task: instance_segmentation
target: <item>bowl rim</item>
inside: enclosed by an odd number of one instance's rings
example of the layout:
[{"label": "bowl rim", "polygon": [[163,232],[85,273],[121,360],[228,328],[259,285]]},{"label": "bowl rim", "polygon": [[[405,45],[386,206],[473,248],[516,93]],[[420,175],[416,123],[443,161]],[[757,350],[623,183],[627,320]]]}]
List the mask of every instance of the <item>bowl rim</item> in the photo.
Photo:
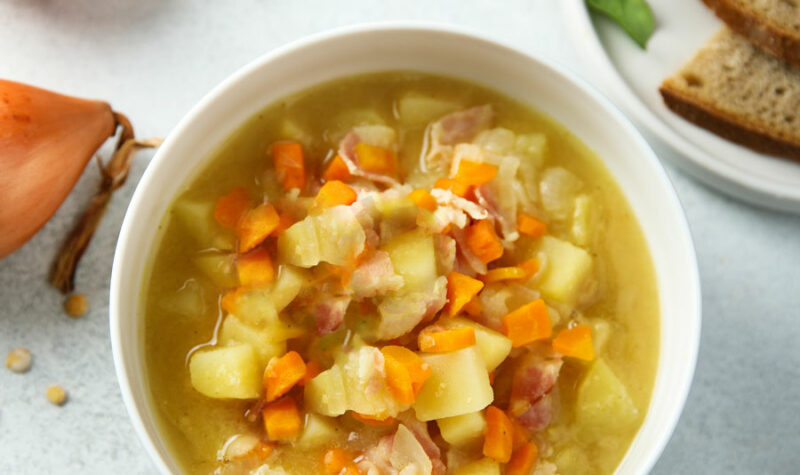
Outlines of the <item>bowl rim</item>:
[{"label": "bowl rim", "polygon": [[[141,409],[135,398],[123,353],[124,340],[120,324],[120,295],[125,287],[121,267],[129,248],[136,245],[130,237],[134,231],[133,212],[145,198],[146,192],[156,175],[156,171],[169,156],[174,145],[180,141],[192,122],[202,115],[223,94],[266,65],[280,58],[336,38],[369,34],[386,34],[392,32],[401,34],[430,33],[450,36],[474,43],[479,43],[512,53],[553,72],[583,91],[604,107],[644,155],[643,159],[650,161],[656,178],[664,184],[669,207],[676,211],[679,226],[673,237],[681,241],[687,252],[686,256],[692,264],[684,276],[693,292],[687,297],[693,301],[694,325],[686,330],[689,354],[680,387],[672,387],[673,402],[667,415],[668,424],[659,434],[641,463],[641,473],[648,473],[658,460],[675,429],[686,402],[695,372],[700,341],[702,310],[700,281],[696,253],[686,215],[669,177],[654,151],[629,119],[593,86],[563,66],[550,59],[523,51],[469,28],[433,22],[407,21],[361,23],[329,29],[300,38],[273,49],[242,66],[213,88],[184,115],[167,137],[147,166],[131,198],[121,227],[112,265],[109,302],[109,328],[114,365],[122,399],[139,440],[160,472],[166,474],[172,473],[144,423],[144,414],[153,411],[145,402]],[[650,412],[654,399],[654,392],[650,397],[646,414]],[[663,349],[659,347],[659,367]],[[653,392],[658,380],[657,372]],[[141,283],[137,283],[135,288],[140,289]]]}]

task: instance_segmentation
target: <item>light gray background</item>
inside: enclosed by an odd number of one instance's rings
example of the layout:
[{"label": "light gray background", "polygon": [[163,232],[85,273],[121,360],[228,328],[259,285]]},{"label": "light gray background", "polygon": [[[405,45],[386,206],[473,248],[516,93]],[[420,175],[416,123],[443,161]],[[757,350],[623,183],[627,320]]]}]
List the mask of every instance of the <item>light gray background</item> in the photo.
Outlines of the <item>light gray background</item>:
[{"label": "light gray background", "polygon": [[[557,0],[473,1],[339,1],[41,0],[0,0],[0,77],[27,82],[75,95],[105,99],[130,116],[140,137],[163,136],[212,87],[245,63],[283,43],[332,27],[377,20],[421,20],[465,26],[520,49],[547,57],[592,79],[566,34]],[[672,168],[668,169],[685,207],[697,247],[703,290],[704,332],[694,385],[676,432],[654,473],[797,473],[800,469],[800,350],[800,218],[748,206],[719,195]],[[78,289],[90,297],[91,313],[77,321],[63,315],[61,296],[46,284],[47,270],[60,241],[97,186],[98,174],[92,166],[54,218],[26,247],[0,262],[0,356],[19,344],[29,347],[35,356],[31,372],[20,376],[0,368],[0,473],[150,473],[154,471],[128,420],[115,379],[108,335],[108,282],[116,238],[131,192],[152,154],[146,151],[138,156],[129,182],[116,196],[79,269]],[[71,399],[64,407],[53,407],[44,397],[45,388],[54,381],[65,386]],[[662,157],[670,152],[655,148]]]}]

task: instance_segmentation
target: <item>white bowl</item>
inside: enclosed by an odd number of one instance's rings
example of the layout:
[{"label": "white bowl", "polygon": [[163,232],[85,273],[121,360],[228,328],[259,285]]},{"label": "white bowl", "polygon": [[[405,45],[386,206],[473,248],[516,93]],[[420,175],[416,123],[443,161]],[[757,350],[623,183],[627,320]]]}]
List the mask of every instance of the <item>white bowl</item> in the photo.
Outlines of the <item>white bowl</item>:
[{"label": "white bowl", "polygon": [[700,335],[700,289],[695,255],[688,227],[678,199],[660,163],[650,147],[618,109],[580,79],[544,61],[474,35],[441,27],[410,25],[374,25],[335,30],[283,47],[252,62],[219,85],[188,113],[163,144],[139,182],[124,220],[114,260],[110,293],[111,338],[117,374],[125,404],[139,437],[162,473],[180,472],[159,431],[150,399],[143,350],[143,320],[140,300],[143,278],[159,236],[157,225],[174,197],[224,139],[258,111],[286,95],[324,81],[351,74],[388,70],[416,70],[453,76],[484,84],[550,115],[596,152],[617,180],[640,223],[651,252],[657,277],[661,316],[660,354],[656,379],[648,415],[616,473],[646,473],[653,466],[669,438],[680,415],[693,376]]}]

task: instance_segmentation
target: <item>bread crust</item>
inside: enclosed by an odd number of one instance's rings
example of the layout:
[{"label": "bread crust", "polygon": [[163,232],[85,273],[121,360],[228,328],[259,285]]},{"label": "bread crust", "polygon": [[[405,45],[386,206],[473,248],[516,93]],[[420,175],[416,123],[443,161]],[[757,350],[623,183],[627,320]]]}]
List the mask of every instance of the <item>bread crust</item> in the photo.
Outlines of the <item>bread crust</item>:
[{"label": "bread crust", "polygon": [[670,87],[669,82],[665,81],[660,87],[659,90],[665,103],[672,111],[693,123],[710,131],[726,139],[762,153],[788,158],[800,161],[800,143],[795,143],[768,135],[763,132],[748,126],[720,111],[715,110]]},{"label": "bread crust", "polygon": [[800,67],[800,35],[795,35],[766,20],[757,17],[745,11],[740,10],[728,0],[702,0],[706,5],[713,10],[716,15],[733,30],[749,40],[753,44],[773,56]]}]

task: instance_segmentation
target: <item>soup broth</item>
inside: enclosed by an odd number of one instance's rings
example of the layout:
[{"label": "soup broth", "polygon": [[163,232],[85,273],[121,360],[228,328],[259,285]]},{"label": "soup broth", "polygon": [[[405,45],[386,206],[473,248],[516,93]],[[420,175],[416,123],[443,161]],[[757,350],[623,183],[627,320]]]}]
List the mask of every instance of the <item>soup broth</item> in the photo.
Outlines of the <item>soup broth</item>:
[{"label": "soup broth", "polygon": [[[186,473],[327,473],[326,457],[349,454],[344,468],[368,473],[378,456],[367,452],[388,440],[396,452],[408,426],[418,439],[432,440],[439,452],[438,460],[426,450],[435,472],[445,465],[448,473],[510,473],[513,463],[527,463],[521,447],[536,447],[530,473],[597,474],[613,472],[631,443],[647,411],[658,359],[659,319],[655,276],[645,240],[622,192],[601,161],[580,140],[550,118],[495,91],[457,79],[411,72],[391,72],[349,77],[322,84],[277,101],[244,123],[211,157],[171,206],[142,291],[146,359],[151,396],[164,437]],[[464,200],[477,206],[459,229],[459,218],[438,227],[446,212],[421,211],[408,229],[395,229],[384,207],[374,230],[400,277],[390,292],[404,309],[423,293],[402,293],[411,283],[396,259],[399,236],[409,236],[430,225],[432,235],[457,235],[462,227],[483,238],[477,225],[485,223],[501,245],[501,256],[486,263],[476,248],[453,240],[454,271],[435,267],[437,282],[447,282],[447,303],[399,336],[383,326],[386,301],[380,292],[351,302],[341,323],[322,321],[311,299],[341,302],[341,292],[325,294],[346,264],[332,264],[340,255],[303,267],[304,252],[289,258],[304,277],[305,301],[289,303],[279,314],[290,337],[259,349],[223,335],[236,289],[275,285],[288,277],[285,241],[297,224],[335,209],[353,207],[368,193],[382,196],[395,187],[402,199],[412,190],[426,190],[413,196],[419,209],[465,208]],[[450,415],[459,403],[423,404],[430,379],[412,392],[413,403],[402,405],[388,365],[382,372],[390,399],[378,414],[359,413],[350,393],[345,414],[329,407],[318,409],[313,380],[370,353],[393,361],[386,345],[408,348],[436,372],[435,360],[458,354],[485,362],[492,407],[498,408],[515,432],[512,462],[503,461],[503,443],[492,445],[494,416],[486,406]],[[302,421],[297,434],[275,438],[265,431],[266,402],[263,390],[223,385],[200,376],[202,358],[220,347],[240,349],[259,362],[259,381],[268,361],[285,361],[286,351],[296,351],[306,365],[306,376],[279,399],[295,405]],[[263,260],[252,260],[260,278],[243,272],[241,217],[233,229],[226,228],[218,200],[238,189],[253,207],[265,202],[276,209],[282,224],[253,248],[269,259],[275,275],[265,277]],[[393,182],[370,180],[370,173],[341,180],[359,196],[354,204],[339,201],[347,190],[330,193],[337,206],[326,209],[320,191],[333,162],[348,150],[343,144],[354,130],[359,132],[357,174],[367,169],[366,154],[385,149],[392,162],[375,162]],[[285,190],[288,172],[275,173],[276,143],[300,146],[307,182],[300,193]],[[478,107],[491,107],[490,120],[448,144],[446,125],[462,111],[480,112]],[[512,325],[544,311],[552,335],[525,337]],[[554,382],[538,394],[520,393],[526,373],[554,370]],[[482,287],[452,318],[448,313],[460,288],[455,272]],[[471,176],[479,183],[486,173],[498,173],[489,184],[469,184],[464,170],[451,164],[458,155],[489,165]],[[501,350],[483,351],[482,328],[497,336]],[[242,379],[246,370],[202,367],[202,371],[233,372]],[[475,345],[458,343],[461,334],[475,335]],[[490,372],[490,360],[498,351],[505,354]],[[505,199],[513,200],[515,211],[504,214]],[[341,237],[334,254],[352,243]],[[502,159],[477,159],[475,153]],[[383,460],[397,469],[396,458]],[[415,467],[425,472],[425,458]],[[450,247],[448,238],[434,241]]]}]

